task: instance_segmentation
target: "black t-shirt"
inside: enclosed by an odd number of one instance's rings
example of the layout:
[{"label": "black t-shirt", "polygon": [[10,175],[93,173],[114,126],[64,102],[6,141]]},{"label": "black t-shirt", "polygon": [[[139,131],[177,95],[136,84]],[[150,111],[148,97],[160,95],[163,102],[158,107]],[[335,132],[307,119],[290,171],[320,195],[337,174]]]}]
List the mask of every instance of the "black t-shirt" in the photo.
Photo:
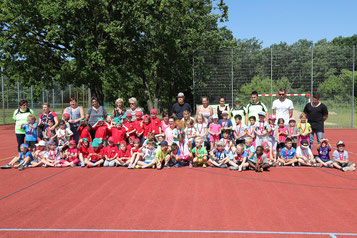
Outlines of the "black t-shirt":
[{"label": "black t-shirt", "polygon": [[187,103],[179,104],[180,103],[175,103],[172,107],[172,112],[175,113],[178,119],[182,119],[183,117],[183,112],[186,110],[190,112],[191,114],[192,112],[191,106]]},{"label": "black t-shirt", "polygon": [[324,124],[323,117],[326,115],[328,115],[328,110],[326,106],[324,104],[320,103],[320,105],[316,107],[313,107],[310,102],[305,106],[304,111],[308,116],[308,121],[311,125],[312,130],[315,132],[324,132]]}]

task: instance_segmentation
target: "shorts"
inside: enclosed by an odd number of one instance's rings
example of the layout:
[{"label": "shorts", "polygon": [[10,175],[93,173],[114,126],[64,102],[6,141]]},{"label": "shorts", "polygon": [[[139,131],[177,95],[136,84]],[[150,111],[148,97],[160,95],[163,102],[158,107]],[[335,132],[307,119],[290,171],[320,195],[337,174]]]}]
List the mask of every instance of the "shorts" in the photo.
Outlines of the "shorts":
[{"label": "shorts", "polygon": [[32,149],[36,147],[36,143],[38,142],[34,141],[26,141],[26,142],[29,146],[29,148],[33,148]]},{"label": "shorts", "polygon": [[210,135],[210,142],[218,142],[220,139],[220,137],[215,135]]},{"label": "shorts", "polygon": [[320,158],[319,156],[314,156],[314,157],[316,160],[319,159],[323,162],[325,163],[331,161],[330,159],[325,159],[325,160]]},{"label": "shorts", "polygon": [[332,161],[337,163],[339,166],[344,167],[348,167],[354,164],[355,163],[350,162],[343,164],[333,159]]},{"label": "shorts", "polygon": [[144,160],[146,161],[141,161],[144,162],[145,164],[149,164],[153,162],[155,160]]}]

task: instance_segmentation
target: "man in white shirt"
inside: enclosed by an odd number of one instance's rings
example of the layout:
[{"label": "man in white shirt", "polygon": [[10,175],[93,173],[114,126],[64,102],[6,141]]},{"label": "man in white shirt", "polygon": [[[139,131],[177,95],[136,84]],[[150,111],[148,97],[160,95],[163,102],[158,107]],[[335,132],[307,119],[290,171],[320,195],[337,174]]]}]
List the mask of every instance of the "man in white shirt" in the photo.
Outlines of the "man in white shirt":
[{"label": "man in white shirt", "polygon": [[279,88],[279,99],[274,100],[273,105],[272,103],[273,114],[276,116],[277,120],[276,120],[277,122],[279,118],[283,118],[284,120],[284,124],[287,125],[289,124],[289,120],[293,115],[293,111],[294,107],[292,101],[286,98],[286,92],[285,88],[281,88],[280,90]]}]

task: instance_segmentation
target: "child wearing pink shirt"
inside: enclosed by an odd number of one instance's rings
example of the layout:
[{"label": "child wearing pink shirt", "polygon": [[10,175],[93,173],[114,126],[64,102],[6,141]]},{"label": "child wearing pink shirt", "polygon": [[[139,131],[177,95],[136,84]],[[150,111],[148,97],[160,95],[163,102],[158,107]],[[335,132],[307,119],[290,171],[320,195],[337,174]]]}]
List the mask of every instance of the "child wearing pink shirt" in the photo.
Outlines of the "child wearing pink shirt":
[{"label": "child wearing pink shirt", "polygon": [[278,128],[277,132],[278,142],[278,147],[279,147],[283,148],[285,144],[286,139],[288,135],[288,131],[287,126],[286,128],[284,124],[284,120],[283,118],[279,118],[278,121]]},{"label": "child wearing pink shirt", "polygon": [[222,125],[218,124],[218,117],[217,115],[213,115],[212,119],[212,123],[209,126],[208,132],[210,135],[210,139],[211,149],[212,151],[215,147],[215,144],[219,142],[220,138],[219,136],[221,132],[221,126]]},{"label": "child wearing pink shirt", "polygon": [[77,165],[80,161],[78,157],[78,151],[76,147],[76,144],[74,140],[70,140],[72,141],[69,141],[69,148],[65,151],[64,155],[64,159],[61,159],[60,161],[63,167],[64,166],[69,166],[73,167]]}]

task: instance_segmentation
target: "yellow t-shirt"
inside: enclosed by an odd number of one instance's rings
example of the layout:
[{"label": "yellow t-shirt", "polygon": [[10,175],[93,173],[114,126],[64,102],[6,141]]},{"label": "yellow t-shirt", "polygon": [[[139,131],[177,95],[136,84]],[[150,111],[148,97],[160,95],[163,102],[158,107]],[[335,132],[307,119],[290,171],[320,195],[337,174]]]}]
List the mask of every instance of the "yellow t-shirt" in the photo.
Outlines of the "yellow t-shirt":
[{"label": "yellow t-shirt", "polygon": [[306,122],[307,123],[298,123],[297,127],[298,127],[300,133],[309,133],[311,126],[310,124]]}]

